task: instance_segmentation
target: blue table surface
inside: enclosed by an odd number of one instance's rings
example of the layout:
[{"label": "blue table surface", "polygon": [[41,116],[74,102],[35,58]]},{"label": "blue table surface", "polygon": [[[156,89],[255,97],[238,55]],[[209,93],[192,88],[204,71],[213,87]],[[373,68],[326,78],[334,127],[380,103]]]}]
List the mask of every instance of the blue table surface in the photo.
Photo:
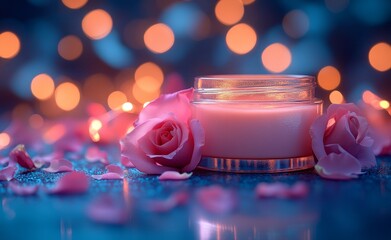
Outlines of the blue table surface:
[{"label": "blue table surface", "polygon": [[[145,175],[134,169],[128,169],[125,180],[91,180],[87,194],[68,196],[52,196],[40,190],[36,196],[25,197],[13,195],[7,188],[7,181],[0,182],[1,209],[0,214],[0,240],[35,239],[149,239],[391,239],[391,157],[377,157],[378,165],[357,179],[346,181],[336,181],[323,179],[316,175],[313,169],[299,172],[271,174],[232,174],[201,171],[195,171],[192,177],[185,181],[159,181],[156,176]],[[86,215],[86,210],[93,200],[103,195],[108,195],[117,200],[128,202],[130,218],[124,225],[113,225],[94,222]],[[232,212],[220,214],[212,214],[204,210],[195,199],[195,194],[200,188],[216,184],[234,191],[238,198],[238,205]],[[298,181],[303,181],[309,184],[310,191],[307,197],[299,199],[258,199],[253,192],[257,184],[263,182],[281,182],[292,184]],[[164,199],[177,191],[188,191],[191,197],[187,204],[164,213],[149,211],[143,206],[151,199]],[[49,186],[61,177],[64,173],[47,173],[39,171],[18,174],[15,179],[25,184],[37,184],[43,186]],[[104,166],[99,163],[89,163],[81,161],[75,165],[75,169],[84,171],[89,175],[104,172]]]}]

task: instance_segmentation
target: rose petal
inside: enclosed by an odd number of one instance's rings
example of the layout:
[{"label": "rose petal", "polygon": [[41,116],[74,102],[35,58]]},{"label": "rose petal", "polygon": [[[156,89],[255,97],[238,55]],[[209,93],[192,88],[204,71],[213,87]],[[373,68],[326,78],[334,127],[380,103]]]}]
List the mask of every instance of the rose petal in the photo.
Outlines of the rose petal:
[{"label": "rose petal", "polygon": [[135,126],[139,125],[150,119],[158,117],[168,113],[172,113],[177,117],[180,122],[188,122],[192,114],[190,104],[190,100],[192,96],[194,88],[183,90],[175,93],[162,95],[158,98],[147,105],[140,113],[138,118],[135,122]]},{"label": "rose petal", "polygon": [[6,167],[0,170],[0,181],[9,181],[14,178],[15,173],[17,169],[15,166],[9,166],[7,167]]},{"label": "rose petal", "polygon": [[124,178],[124,173],[122,168],[118,166],[114,165],[107,165],[106,168],[108,172],[100,175],[92,175],[91,177],[98,180],[119,180]]},{"label": "rose petal", "polygon": [[23,144],[21,144],[17,146],[10,152],[9,156],[11,160],[17,163],[21,166],[27,169],[31,169],[29,170],[35,169],[35,166],[31,158],[28,153],[27,153]]},{"label": "rose petal", "polygon": [[14,182],[10,182],[8,185],[8,187],[15,195],[26,196],[30,195],[34,195],[37,193],[38,189],[38,185],[32,186],[25,186],[18,184]]},{"label": "rose petal", "polygon": [[276,182],[278,183],[259,183],[256,187],[255,192],[258,197],[263,198],[281,198],[286,199],[291,198],[289,199],[298,198],[302,198],[307,196],[309,191],[308,186],[308,185],[303,182],[298,182],[291,186],[291,188],[288,184],[280,183]]},{"label": "rose petal", "polygon": [[49,172],[52,173],[65,172],[69,172],[73,171],[73,166],[71,162],[65,159],[53,159],[48,168],[44,168],[43,171]]},{"label": "rose petal", "polygon": [[87,176],[82,172],[72,172],[65,174],[63,177],[58,180],[54,187],[48,190],[48,193],[53,194],[59,194],[63,195],[74,194],[79,194],[84,193],[88,190],[89,184],[89,180]]},{"label": "rose petal", "polygon": [[200,122],[198,120],[194,119],[190,121],[190,126],[191,132],[193,139],[193,145],[194,143],[191,159],[189,164],[182,169],[181,170],[181,171],[186,172],[192,172],[198,165],[201,159],[202,149],[205,143],[205,134]]},{"label": "rose petal", "polygon": [[188,202],[189,196],[187,192],[178,192],[171,195],[171,196],[166,199],[162,200],[155,200],[149,201],[147,205],[147,209],[154,212],[167,212],[178,206],[183,205],[184,205]]},{"label": "rose petal", "polygon": [[59,159],[63,158],[64,153],[56,151],[50,154],[40,156],[36,156],[32,158],[33,161],[36,168],[40,168],[47,165],[50,165],[51,161],[55,159]]},{"label": "rose petal", "polygon": [[328,148],[334,148],[333,152],[327,156],[319,160],[319,161],[315,167],[315,169],[320,176],[325,178],[332,179],[347,179],[356,178],[358,174],[361,174],[361,166],[358,160],[351,155],[338,145],[329,145]]},{"label": "rose petal", "polygon": [[133,163],[126,157],[122,155],[121,154],[121,158],[120,160],[122,165],[129,168],[133,168],[135,167]]},{"label": "rose petal", "polygon": [[104,164],[109,164],[107,153],[108,152],[101,151],[98,147],[94,146],[92,146],[88,148],[86,154],[85,153],[85,158],[90,162],[100,162]]},{"label": "rose petal", "polygon": [[192,171],[191,173],[181,173],[174,171],[168,171],[164,172],[157,178],[162,181],[163,180],[185,180],[189,179],[192,175]]},{"label": "rose petal", "polygon": [[104,196],[100,197],[94,201],[88,206],[87,213],[88,217],[92,220],[96,222],[108,224],[123,224],[127,222],[130,216],[129,211],[123,203],[119,203],[109,196]]},{"label": "rose petal", "polygon": [[209,212],[214,213],[220,214],[227,213],[231,211],[236,207],[237,203],[236,196],[233,191],[225,189],[217,185],[212,186],[204,187],[198,190],[196,197],[198,202],[203,208]]},{"label": "rose petal", "polygon": [[5,165],[9,164],[10,160],[10,158],[8,157],[1,157],[0,160],[0,165]]}]

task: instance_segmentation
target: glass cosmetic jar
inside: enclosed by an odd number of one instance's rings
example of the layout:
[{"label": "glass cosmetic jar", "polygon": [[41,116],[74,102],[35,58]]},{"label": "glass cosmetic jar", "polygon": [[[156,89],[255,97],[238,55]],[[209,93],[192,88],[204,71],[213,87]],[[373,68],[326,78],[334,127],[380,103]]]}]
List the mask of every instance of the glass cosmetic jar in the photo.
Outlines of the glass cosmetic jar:
[{"label": "glass cosmetic jar", "polygon": [[205,132],[205,145],[202,151],[202,158],[198,168],[218,171],[233,172],[283,172],[301,170],[313,167],[315,163],[312,151],[309,130],[313,121],[322,114],[322,101],[314,97],[315,84],[315,77],[300,75],[210,75],[196,78],[194,96],[192,103],[194,117],[199,120]]}]

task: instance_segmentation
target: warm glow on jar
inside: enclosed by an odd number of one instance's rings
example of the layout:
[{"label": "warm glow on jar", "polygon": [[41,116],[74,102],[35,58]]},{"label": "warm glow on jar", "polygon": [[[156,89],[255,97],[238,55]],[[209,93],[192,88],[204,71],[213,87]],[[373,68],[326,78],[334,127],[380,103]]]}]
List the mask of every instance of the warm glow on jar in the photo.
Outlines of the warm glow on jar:
[{"label": "warm glow on jar", "polygon": [[391,67],[391,46],[385,42],[381,42],[374,45],[370,50],[368,56],[369,61],[371,66],[378,71],[384,72],[385,71],[389,70]]},{"label": "warm glow on jar", "polygon": [[341,81],[341,77],[339,71],[335,67],[331,66],[326,66],[319,71],[318,76],[318,83],[321,88],[325,90],[333,90],[338,87]]},{"label": "warm glow on jar", "polygon": [[159,66],[154,63],[150,62],[148,62],[141,65],[136,69],[135,74],[135,81],[137,86],[141,89],[146,92],[154,92],[159,90],[164,80],[164,75],[162,70]]},{"label": "warm glow on jar", "polygon": [[82,21],[82,28],[85,34],[90,38],[94,40],[101,39],[105,37],[111,32],[113,24],[111,16],[105,11],[101,9],[95,9],[97,10],[93,10],[86,14]]},{"label": "warm glow on jar", "polygon": [[215,7],[215,14],[218,21],[226,25],[232,25],[240,21],[242,18],[244,14],[244,7],[242,1],[238,0],[221,0],[219,1],[218,1]]},{"label": "warm glow on jar", "polygon": [[256,33],[252,27],[244,23],[240,23],[232,27],[227,33],[226,38],[226,42],[229,49],[235,53],[240,54],[245,54],[249,52],[253,49],[256,44],[257,40],[257,36]]},{"label": "warm glow on jar", "polygon": [[75,108],[76,108],[79,103],[80,99],[80,92],[77,86],[74,84],[70,82],[64,82],[57,87],[55,91],[55,100],[58,107],[65,111],[69,111],[74,109]]},{"label": "warm glow on jar", "polygon": [[81,40],[76,36],[70,35],[61,39],[58,45],[58,52],[61,57],[69,61],[77,59],[81,55],[83,50],[83,46]]},{"label": "warm glow on jar", "polygon": [[155,53],[162,53],[166,52],[173,46],[175,39],[174,33],[173,32],[170,27],[164,24],[160,23],[158,23],[148,28],[144,34],[144,42],[147,48],[151,51]]},{"label": "warm glow on jar", "polygon": [[31,91],[33,95],[34,96],[38,99],[43,100],[50,98],[52,96],[55,87],[53,79],[48,75],[43,73],[38,75],[32,79],[31,86]]},{"label": "warm glow on jar", "polygon": [[340,104],[344,102],[344,98],[341,92],[336,90],[335,90],[330,93],[329,98],[330,102],[334,104]]},{"label": "warm glow on jar", "polygon": [[11,32],[7,31],[0,34],[0,58],[9,59],[13,58],[14,57],[19,53],[20,49],[20,41],[17,35]]},{"label": "warm glow on jar", "polygon": [[62,3],[67,7],[71,9],[79,9],[85,5],[88,1],[89,0],[62,0]]},{"label": "warm glow on jar", "polygon": [[127,98],[125,94],[123,92],[119,91],[113,91],[108,97],[107,102],[110,109],[114,110],[120,107],[126,102],[127,102]]},{"label": "warm glow on jar", "polygon": [[280,43],[274,43],[270,45],[262,52],[262,54],[261,59],[264,66],[267,70],[274,73],[278,73],[282,72],[288,68],[291,63],[291,53],[289,49],[284,45]]}]

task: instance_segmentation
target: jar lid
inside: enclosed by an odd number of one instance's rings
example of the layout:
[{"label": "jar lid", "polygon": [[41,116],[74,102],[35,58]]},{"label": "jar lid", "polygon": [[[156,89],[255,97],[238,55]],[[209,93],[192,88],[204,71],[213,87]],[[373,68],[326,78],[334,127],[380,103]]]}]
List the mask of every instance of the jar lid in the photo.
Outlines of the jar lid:
[{"label": "jar lid", "polygon": [[263,75],[213,75],[196,77],[194,85],[195,89],[194,102],[251,102],[295,102],[312,101],[314,100],[315,78],[311,76],[301,75],[280,75],[267,74]]}]

